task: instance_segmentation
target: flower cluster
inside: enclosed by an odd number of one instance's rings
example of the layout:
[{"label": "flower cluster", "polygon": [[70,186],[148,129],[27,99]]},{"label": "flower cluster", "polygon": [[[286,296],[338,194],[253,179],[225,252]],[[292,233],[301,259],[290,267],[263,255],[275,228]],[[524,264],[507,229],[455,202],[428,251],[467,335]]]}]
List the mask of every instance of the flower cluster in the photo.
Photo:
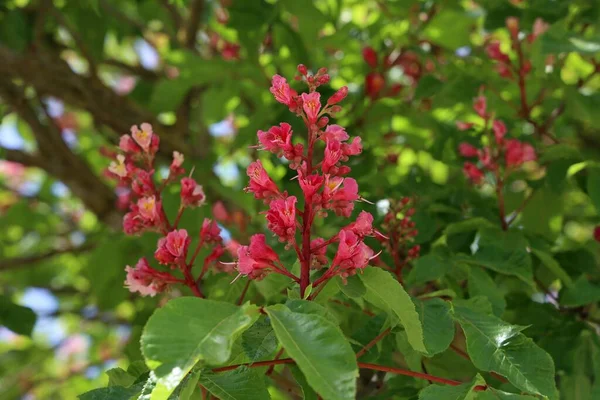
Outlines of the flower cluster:
[{"label": "flower cluster", "polygon": [[[155,182],[155,157],[159,147],[159,137],[154,133],[151,124],[143,123],[139,128],[135,126],[131,128],[131,135],[122,136],[119,143],[120,153],[105,151],[105,155],[114,158],[107,170],[108,176],[118,181],[119,202],[121,207],[128,206],[129,212],[123,217],[123,229],[126,234],[135,235],[147,231],[153,231],[161,234],[154,256],[157,262],[181,274],[183,278],[178,278],[169,272],[163,272],[151,267],[146,258],[142,258],[134,267],[126,266],[127,277],[125,283],[131,292],[138,292],[144,296],[153,296],[165,290],[170,284],[179,283],[186,285],[198,296],[202,296],[198,284],[210,266],[218,261],[225,251],[219,228],[216,222],[209,219],[204,220],[194,253],[189,258],[189,248],[192,240],[186,229],[178,229],[178,225],[185,209],[202,206],[207,201],[202,186],[190,177],[182,177],[185,173],[183,166],[184,158],[182,154],[174,152],[168,175],[158,186]],[[180,206],[173,223],[170,222],[162,205],[162,191],[166,186],[180,179]],[[209,247],[209,254],[205,257],[202,269],[197,279],[193,277],[192,270],[197,256],[204,245]]]},{"label": "flower cluster", "polygon": [[519,22],[517,18],[513,17],[509,17],[506,21],[506,26],[510,33],[511,43],[511,47],[515,54],[512,60],[510,55],[502,51],[500,42],[496,40],[491,41],[486,48],[487,53],[489,57],[497,62],[496,66],[496,70],[501,77],[511,79],[515,76],[525,76],[532,70],[531,61],[523,59],[523,51],[522,46],[525,41],[530,44],[533,42],[548,29],[549,25],[540,18],[535,19],[531,34],[521,37],[519,34]]},{"label": "flower cluster", "polygon": [[[376,51],[371,46],[363,48],[362,53],[364,61],[369,67],[369,72],[365,78],[365,93],[373,100],[383,97],[390,97],[395,96],[402,90],[403,86],[399,83],[387,84],[386,73],[393,67],[401,67],[404,76],[408,77],[412,84],[416,84],[421,77],[425,69],[419,57],[415,52],[409,51],[393,52],[382,58],[381,63]],[[433,64],[427,62],[427,68],[433,68]]]},{"label": "flower cluster", "polygon": [[392,258],[393,267],[386,266],[380,259],[380,265],[394,273],[400,282],[402,280],[402,270],[409,262],[419,257],[420,253],[420,246],[412,244],[419,231],[415,227],[415,223],[412,218],[416,211],[413,205],[413,201],[409,197],[404,197],[399,201],[391,200],[388,212],[385,214],[381,229],[386,236],[381,236],[378,238]]},{"label": "flower cluster", "polygon": [[319,69],[315,75],[310,74],[305,66],[299,64],[297,80],[305,81],[309,92],[298,94],[282,76],[274,75],[270,91],[278,102],[286,106],[303,121],[306,128],[305,142],[293,141],[294,135],[291,125],[282,123],[265,131],[258,131],[259,148],[289,160],[289,167],[297,171],[297,181],[303,196],[303,201],[281,190],[271,178],[259,160],[251,163],[247,169],[249,184],[246,190],[270,207],[266,212],[267,226],[289,249],[294,249],[301,265],[300,278],[292,274],[282,265],[278,256],[266,242],[264,235],[253,235],[249,244],[238,249],[238,271],[255,279],[270,271],[287,275],[299,283],[302,297],[310,283],[310,269],[322,269],[328,263],[327,252],[329,244],[338,243],[337,251],[325,273],[312,283],[314,288],[336,275],[346,277],[365,267],[374,256],[373,250],[364,243],[364,238],[375,234],[372,225],[373,218],[368,212],[361,212],[355,221],[342,228],[339,233],[328,239],[312,238],[312,227],[315,217],[323,217],[332,212],[339,216],[350,218],[356,201],[360,200],[357,181],[347,176],[352,169],[344,163],[362,151],[361,139],[357,137],[352,139],[342,126],[330,124],[329,118],[342,109],[338,104],[347,96],[348,88],[342,87],[322,104],[318,87],[328,83],[330,78],[325,68]]},{"label": "flower cluster", "polygon": [[[473,108],[483,121],[482,129],[484,134],[489,135],[486,146],[478,148],[468,143],[464,142],[459,145],[459,153],[464,157],[478,159],[479,166],[471,162],[464,162],[463,172],[473,183],[478,184],[483,182],[485,171],[493,172],[498,179],[505,179],[507,175],[528,161],[532,161],[537,158],[534,146],[516,139],[506,139],[507,128],[502,120],[496,119],[487,112],[487,102],[485,96],[480,96],[475,99]],[[476,126],[472,123],[457,122],[457,127],[461,130],[467,130]]]}]

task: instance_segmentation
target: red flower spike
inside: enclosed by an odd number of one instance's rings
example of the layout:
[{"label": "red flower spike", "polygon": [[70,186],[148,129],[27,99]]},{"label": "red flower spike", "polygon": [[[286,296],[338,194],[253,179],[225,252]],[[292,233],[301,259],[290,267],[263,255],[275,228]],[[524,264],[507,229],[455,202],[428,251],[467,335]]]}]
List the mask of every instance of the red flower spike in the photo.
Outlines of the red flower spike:
[{"label": "red flower spike", "polygon": [[335,166],[341,159],[343,154],[340,141],[335,140],[327,140],[322,167],[322,171],[326,174],[331,172],[335,174]]},{"label": "red flower spike", "polygon": [[294,196],[290,196],[285,199],[279,199],[273,200],[270,204],[270,208],[267,213],[266,218],[268,222],[268,229],[277,235],[282,242],[290,242],[295,239],[296,225],[296,206],[297,198]]},{"label": "red flower spike", "polygon": [[250,238],[249,253],[252,258],[261,262],[270,264],[275,262],[279,262],[279,257],[275,251],[268,245],[266,243],[266,239],[264,234],[255,234]]},{"label": "red flower spike", "polygon": [[371,47],[364,47],[362,51],[363,58],[366,63],[372,68],[376,68],[378,64],[378,58],[377,54],[373,48]]},{"label": "red flower spike", "polygon": [[185,263],[189,246],[191,242],[191,239],[185,229],[170,231],[166,237],[159,239],[157,249],[154,255],[156,260],[163,265],[170,265],[174,264]]},{"label": "red flower spike", "polygon": [[320,175],[316,174],[305,176],[303,172],[299,169],[299,184],[301,188],[306,199],[311,199],[318,191],[322,186],[324,182],[324,178]]},{"label": "red flower spike", "polygon": [[470,144],[468,143],[461,143],[459,146],[459,153],[464,157],[477,157],[478,155],[478,149]]},{"label": "red flower spike", "polygon": [[181,189],[180,193],[181,201],[182,206],[187,207],[197,207],[201,206],[205,203],[206,197],[203,190],[202,186],[197,183],[194,179],[190,178],[183,178],[181,181]]},{"label": "red flower spike", "polygon": [[464,164],[463,171],[467,177],[469,179],[474,183],[479,185],[482,181],[484,177],[484,173],[473,164],[469,162],[465,162]]}]

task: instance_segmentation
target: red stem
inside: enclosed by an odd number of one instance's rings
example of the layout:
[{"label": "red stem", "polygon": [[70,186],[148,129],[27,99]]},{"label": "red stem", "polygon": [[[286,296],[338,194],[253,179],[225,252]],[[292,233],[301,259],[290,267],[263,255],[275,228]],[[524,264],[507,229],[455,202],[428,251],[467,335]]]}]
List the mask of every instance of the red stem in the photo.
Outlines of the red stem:
[{"label": "red stem", "polygon": [[237,302],[237,305],[241,305],[247,292],[250,285],[251,281],[249,278]]},{"label": "red stem", "polygon": [[[266,375],[269,376],[273,373],[275,366],[275,364],[272,364],[266,372]],[[282,347],[275,356],[275,360],[281,359],[280,358],[284,352],[284,348]]]},{"label": "red stem", "polygon": [[[313,215],[312,208],[312,197],[306,197],[302,220],[302,254],[301,265],[300,288],[300,297],[304,298],[306,289],[310,284],[310,273],[311,251],[310,247],[311,237],[311,231]],[[313,135],[309,124],[307,124],[309,137],[308,140],[308,151],[306,163],[307,163],[306,170],[307,175],[312,174],[313,148],[314,146]]]},{"label": "red stem", "polygon": [[178,212],[174,221],[173,226],[175,229],[177,228],[180,220],[182,216],[184,211],[184,207],[182,206],[180,206]]},{"label": "red stem", "polygon": [[[463,384],[463,382],[452,380],[431,375],[412,371],[404,369],[367,363],[358,362],[358,368],[367,369],[414,377],[416,378],[428,380],[434,382],[455,386]],[[294,360],[290,358],[280,359],[256,362],[254,363],[245,363],[227,366],[213,369],[212,371],[217,373],[236,369],[242,366],[246,366],[252,368],[284,364],[295,364]],[[487,389],[487,386],[479,385],[474,388],[474,391],[483,391]]]},{"label": "red stem", "polygon": [[391,332],[391,328],[388,328],[382,332],[378,335],[366,345],[356,354],[356,358],[358,359],[359,358],[367,352],[376,344],[381,340],[388,334]]}]

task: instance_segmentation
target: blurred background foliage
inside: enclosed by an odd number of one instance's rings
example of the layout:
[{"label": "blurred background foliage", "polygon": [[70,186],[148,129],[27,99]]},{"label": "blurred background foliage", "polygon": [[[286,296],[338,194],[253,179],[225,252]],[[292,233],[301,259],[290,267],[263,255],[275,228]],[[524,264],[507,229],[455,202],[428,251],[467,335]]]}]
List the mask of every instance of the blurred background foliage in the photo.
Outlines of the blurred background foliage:
[{"label": "blurred background foliage", "polygon": [[[165,167],[173,150],[181,151],[212,202],[221,201],[235,220],[226,229],[242,243],[250,233],[264,230],[264,219],[256,215],[263,207],[242,191],[246,183],[245,168],[256,155],[256,131],[285,121],[301,132],[297,119],[275,102],[268,90],[272,74],[293,77],[297,64],[330,68],[332,91],[346,84],[350,92],[337,122],[362,139],[365,151],[350,164],[363,196],[376,204],[360,206],[382,216],[389,199],[414,197],[421,255],[406,279],[413,291],[432,281],[455,292],[488,296],[500,316],[513,323],[533,326],[526,332],[554,357],[563,399],[593,399],[592,386],[600,396],[598,324],[600,292],[599,248],[592,235],[600,219],[600,2],[593,0],[479,0],[415,1],[411,0],[3,0],[0,7],[0,325],[0,399],[69,399],[108,382],[105,370],[141,359],[138,341],[146,319],[165,298],[140,298],[123,289],[124,266],[155,250],[157,236],[129,237],[122,235],[117,193],[103,174],[108,162],[98,149],[112,147],[131,125],[149,121],[161,137]],[[475,240],[511,260],[510,245],[476,230],[488,224],[499,226],[496,197],[491,184],[476,188],[464,178],[457,146],[462,141],[477,143],[480,139],[456,128],[456,120],[476,121],[471,102],[485,88],[489,109],[506,122],[510,135],[536,145],[540,159],[506,184],[507,215],[529,199],[516,223],[528,242],[525,264],[510,264],[517,272],[470,273],[464,257]],[[533,69],[527,78],[527,100],[532,106],[527,116],[513,106],[521,96],[517,83],[500,77],[484,49],[492,36],[508,49],[510,41],[505,19],[518,16],[522,32],[528,32],[539,17],[551,27],[526,50]],[[429,371],[459,377],[472,375],[472,366],[446,353],[431,360]],[[236,299],[243,285],[229,285],[229,275],[213,274],[205,285],[213,299]],[[294,173],[260,155],[272,177],[285,186]],[[196,235],[209,207],[187,214],[182,225]],[[266,298],[278,295],[278,282],[264,281],[250,288]],[[371,67],[361,53],[367,45],[375,50],[378,65]],[[166,209],[175,215],[179,196],[173,192]],[[336,225],[318,226],[324,235],[335,233]],[[384,67],[385,58],[398,60],[392,67]],[[470,227],[456,224],[474,216]],[[560,307],[552,306],[560,290]]]}]

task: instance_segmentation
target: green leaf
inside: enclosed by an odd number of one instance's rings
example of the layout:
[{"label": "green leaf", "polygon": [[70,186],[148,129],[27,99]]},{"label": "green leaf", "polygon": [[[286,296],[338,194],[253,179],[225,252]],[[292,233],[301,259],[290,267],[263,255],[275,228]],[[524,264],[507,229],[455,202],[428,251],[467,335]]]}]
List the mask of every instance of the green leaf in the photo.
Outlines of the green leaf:
[{"label": "green leaf", "polygon": [[302,372],[297,366],[294,365],[290,367],[292,374],[299,385],[302,391],[303,397],[304,400],[318,400],[318,396],[315,391],[311,388],[306,379],[306,378]]},{"label": "green leaf", "polygon": [[591,199],[598,213],[600,213],[600,168],[588,168],[587,173],[587,192]]},{"label": "green leaf", "polygon": [[13,303],[9,297],[0,294],[0,325],[2,325],[14,332],[18,334],[30,336],[34,327],[36,319],[36,314],[29,308]]},{"label": "green leaf", "polygon": [[225,363],[230,357],[232,344],[241,333],[253,324],[259,315],[257,307],[247,304],[241,307],[228,303],[189,297],[182,297],[170,301],[151,316],[144,329],[141,340],[142,352],[149,367],[154,370],[157,380],[156,387],[152,393],[152,400],[167,397],[200,360],[209,365],[219,365]]},{"label": "green leaf", "polygon": [[417,87],[415,91],[414,98],[419,99],[425,97],[431,97],[437,93],[444,86],[443,82],[436,78],[431,75],[427,75],[420,79]]},{"label": "green leaf", "polygon": [[447,349],[454,338],[455,330],[453,321],[448,303],[438,298],[434,298],[426,301],[417,300],[413,300],[423,326],[424,341],[427,352],[430,356],[443,352]]},{"label": "green leaf", "polygon": [[137,377],[131,375],[126,371],[121,368],[112,368],[105,372],[109,378],[108,386],[120,386],[127,387],[134,383]]},{"label": "green leaf", "polygon": [[570,276],[568,274],[554,258],[549,254],[545,252],[532,248],[531,250],[534,255],[558,278],[568,287],[573,287],[574,283]]},{"label": "green leaf", "polygon": [[552,399],[558,399],[558,394],[555,385],[555,370],[552,358],[531,340],[521,333],[524,327],[511,325],[494,316],[482,314],[465,307],[455,306],[453,310],[454,316],[461,326],[466,336],[467,350],[474,365],[479,369],[485,371],[493,371],[505,377],[516,387],[524,391],[542,395]]},{"label": "green leaf", "polygon": [[323,25],[328,22],[327,18],[316,8],[313,1],[283,0],[281,3],[288,12],[297,18],[298,30],[304,42],[310,44],[315,44],[319,32]]},{"label": "green leaf", "polygon": [[271,399],[266,386],[264,374],[260,374],[254,369],[246,367],[241,367],[234,370],[222,373],[204,372],[200,375],[199,383],[203,386],[215,396],[222,400],[258,400]]},{"label": "green leaf", "polygon": [[482,296],[487,297],[492,306],[494,314],[497,316],[501,316],[506,308],[506,301],[502,292],[494,281],[485,270],[478,267],[471,267],[469,270],[468,285],[468,289],[470,297]]},{"label": "green leaf", "polygon": [[242,334],[242,346],[251,364],[252,363],[264,359],[274,353],[278,346],[277,339],[269,321],[265,318],[258,321],[251,327]]},{"label": "green leaf", "polygon": [[[475,20],[464,12],[459,10],[446,9],[434,17],[424,30],[423,35],[437,44],[451,49],[455,49],[459,47],[471,44],[469,38]],[[447,30],[450,25],[453,31],[449,34]]]},{"label": "green leaf", "polygon": [[477,395],[473,388],[479,385],[485,385],[485,382],[479,374],[470,382],[465,383],[456,386],[432,384],[419,392],[419,400],[475,400]]},{"label": "green leaf", "polygon": [[318,393],[326,400],[335,400],[354,399],[356,394],[356,379],[358,375],[358,369],[355,355],[350,345],[338,327],[320,315],[312,314],[304,314],[293,312],[282,305],[277,305],[266,308],[277,337],[288,354],[293,358],[311,386]]},{"label": "green leaf", "polygon": [[522,233],[515,231],[503,231],[499,229],[486,229],[479,231],[480,235],[478,245],[478,249],[472,258],[468,257],[460,260],[469,263],[474,263],[488,268],[502,274],[512,275],[518,277],[526,283],[533,287],[533,280],[532,263],[531,258],[527,250],[528,244]]},{"label": "green leaf", "polygon": [[510,393],[499,390],[498,390],[490,386],[484,391],[478,392],[475,398],[477,400],[535,400],[540,398],[537,397],[526,395]]},{"label": "green leaf", "polygon": [[428,353],[424,343],[423,330],[419,317],[411,298],[398,281],[389,273],[379,268],[366,268],[361,277],[367,291],[364,297],[365,300],[390,313],[397,317],[400,321],[407,333],[409,341],[413,348],[423,353]]},{"label": "green leaf", "polygon": [[90,391],[80,395],[77,397],[81,400],[129,400],[133,398],[139,394],[142,390],[144,384],[143,382],[136,385],[127,388],[120,386],[112,386],[105,388],[101,388]]},{"label": "green leaf", "polygon": [[447,248],[446,247],[437,248],[430,253],[416,259],[413,263],[413,267],[407,277],[406,282],[411,285],[420,285],[430,281],[436,280],[442,277],[451,269],[453,262]]},{"label": "green leaf", "polygon": [[600,287],[589,282],[584,275],[576,280],[573,286],[568,288],[563,292],[560,293],[560,304],[565,306],[574,307],[582,306],[588,304],[592,304],[600,301]]},{"label": "green leaf", "polygon": [[366,288],[358,275],[355,275],[348,278],[346,284],[340,279],[335,279],[337,283],[340,290],[347,296],[351,298],[358,298],[364,296],[366,292]]},{"label": "green leaf", "polygon": [[449,236],[450,235],[470,232],[479,230],[483,227],[495,227],[492,223],[486,219],[481,217],[477,217],[454,223],[448,224],[445,230],[445,234]]},{"label": "green leaf", "polygon": [[189,400],[197,386],[198,380],[201,372],[201,368],[193,368],[180,383],[173,392],[168,398],[168,400]]}]

